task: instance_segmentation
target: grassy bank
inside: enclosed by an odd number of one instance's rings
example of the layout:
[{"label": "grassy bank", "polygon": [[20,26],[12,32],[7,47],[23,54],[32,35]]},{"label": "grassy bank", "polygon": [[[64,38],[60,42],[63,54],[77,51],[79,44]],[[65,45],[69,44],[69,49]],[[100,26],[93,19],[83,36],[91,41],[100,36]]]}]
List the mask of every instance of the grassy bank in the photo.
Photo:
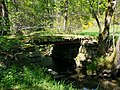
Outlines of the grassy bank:
[{"label": "grassy bank", "polygon": [[1,74],[0,79],[1,77],[0,88],[2,90],[9,90],[7,89],[12,90],[10,89],[17,90],[74,90],[76,89],[72,88],[72,85],[66,85],[64,82],[60,81],[62,82],[57,82],[50,77],[52,76],[49,76],[44,73],[45,71],[45,69],[34,66],[25,66],[21,68],[19,68],[15,66],[11,66],[11,67],[7,69],[3,68],[1,68],[2,73]]}]

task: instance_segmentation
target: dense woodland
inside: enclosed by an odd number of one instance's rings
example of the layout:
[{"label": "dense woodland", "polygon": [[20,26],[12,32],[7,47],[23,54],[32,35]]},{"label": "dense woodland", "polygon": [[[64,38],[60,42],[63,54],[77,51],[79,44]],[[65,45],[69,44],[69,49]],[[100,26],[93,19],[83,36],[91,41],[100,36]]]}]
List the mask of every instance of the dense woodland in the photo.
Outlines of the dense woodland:
[{"label": "dense woodland", "polygon": [[[13,89],[20,89],[44,90],[84,90],[85,85],[82,86],[82,81],[85,81],[81,75],[85,73],[85,78],[90,78],[94,76],[94,72],[96,73],[95,76],[98,79],[105,75],[99,76],[104,73],[110,74],[110,76],[106,75],[105,77],[109,78],[110,80],[115,79],[119,76],[120,72],[120,13],[120,0],[0,0],[0,71],[1,75],[0,78],[0,90]],[[72,36],[76,37],[77,36],[89,37],[88,42],[91,37],[95,39],[95,44],[92,44],[96,51],[91,51],[96,53],[95,57],[90,58],[88,59],[93,59],[89,64],[89,60],[81,63],[82,65],[82,69],[83,73],[78,73],[80,68],[76,67],[72,71],[72,75],[74,71],[74,73],[78,75],[76,79],[78,84],[78,80],[80,85],[74,86],[73,82],[76,80],[71,81],[67,80],[65,75],[65,79],[61,80],[60,72],[54,69],[52,69],[44,66],[48,64],[41,65],[41,61],[47,63],[46,59],[50,60],[55,58],[59,55],[61,55],[57,57],[62,57],[62,54],[57,54],[63,51],[59,49],[64,49],[69,52],[67,59],[70,57],[69,60],[72,60],[71,57],[74,54],[70,54],[74,51],[79,52],[75,50],[78,48],[79,50],[79,45],[76,44],[72,46],[68,45],[63,45],[62,47],[53,45],[53,43],[62,38],[62,40],[66,38],[61,36]],[[97,82],[97,86],[95,90],[107,90],[107,86],[98,86],[102,85]],[[50,57],[48,54],[43,55],[44,52],[49,53],[51,47],[53,47],[53,53]],[[120,86],[120,79],[117,78],[116,85]],[[49,45],[43,42],[48,42],[52,40],[52,44]],[[38,43],[39,40],[43,40],[42,45],[37,45],[41,43],[41,42]],[[58,65],[57,67],[65,69],[66,68]],[[89,53],[89,50],[86,49],[85,53]],[[61,62],[65,63],[64,59],[59,62],[62,64]],[[69,48],[73,48],[72,51],[66,48]],[[67,57],[67,53],[63,53],[65,57],[65,54]],[[64,43],[68,43],[65,40]],[[68,73],[66,75],[70,76]],[[69,40],[73,40],[73,38]],[[78,54],[82,56],[82,54]]]}]

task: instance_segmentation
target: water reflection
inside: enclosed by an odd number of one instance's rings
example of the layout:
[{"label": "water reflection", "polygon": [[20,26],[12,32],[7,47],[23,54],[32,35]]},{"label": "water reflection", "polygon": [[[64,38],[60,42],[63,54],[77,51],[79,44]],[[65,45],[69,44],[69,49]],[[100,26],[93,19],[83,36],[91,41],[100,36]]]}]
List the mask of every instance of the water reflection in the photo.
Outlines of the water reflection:
[{"label": "water reflection", "polygon": [[99,90],[96,88],[89,89],[85,87],[81,90]]}]

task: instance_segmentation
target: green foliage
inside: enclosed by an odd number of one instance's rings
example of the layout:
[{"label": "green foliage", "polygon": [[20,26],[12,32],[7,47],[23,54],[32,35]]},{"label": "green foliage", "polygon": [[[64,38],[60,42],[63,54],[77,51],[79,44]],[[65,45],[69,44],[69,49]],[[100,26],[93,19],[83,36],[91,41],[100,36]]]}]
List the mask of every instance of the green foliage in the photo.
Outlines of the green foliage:
[{"label": "green foliage", "polygon": [[51,79],[51,77],[45,74],[45,72],[46,70],[42,68],[38,67],[34,65],[32,66],[24,66],[23,68],[19,68],[15,66],[11,66],[11,67],[7,69],[3,69],[2,72],[3,72],[1,76],[0,88],[4,90],[5,89],[11,89],[24,90],[28,89],[37,90],[35,89],[39,90],[37,89],[42,90],[76,90],[70,85],[65,85],[65,83],[63,82],[56,82],[55,80]]},{"label": "green foliage", "polygon": [[98,64],[96,60],[94,60],[88,64],[87,67],[87,71],[88,75],[91,75],[96,72]]},{"label": "green foliage", "polygon": [[[85,25],[93,19],[92,13],[92,9],[93,9],[96,15],[100,18],[100,16],[104,13],[106,9],[106,5],[107,1],[105,0],[68,0],[68,6],[66,9],[65,4],[66,4],[65,1],[67,0],[21,0],[17,1],[13,0],[8,0],[6,3],[7,8],[8,6],[9,17],[10,21],[11,31],[13,30],[13,32],[17,32],[17,30],[24,30],[24,32],[28,32],[28,31],[32,32],[38,30],[36,31],[46,30],[46,28],[52,29],[54,28],[53,32],[54,31],[58,33],[63,33],[66,31],[63,31],[65,15],[67,8],[67,29],[65,30],[69,30],[74,31],[78,29],[87,29],[82,26]],[[117,22],[118,22],[119,16],[119,11],[116,15]],[[119,10],[119,4],[117,8],[118,12]],[[89,7],[92,5],[92,8]],[[4,29],[2,26],[1,29]],[[3,22],[5,21],[0,21]]]},{"label": "green foliage", "polygon": [[10,39],[6,37],[2,37],[1,35],[0,40],[0,51],[5,51],[3,52],[9,51],[10,52],[13,48],[22,46],[22,44],[19,40],[15,39]]},{"label": "green foliage", "polygon": [[18,81],[19,78],[17,72],[16,67],[12,67],[6,70],[2,69],[4,70],[0,70],[3,71],[1,77],[1,81],[0,85],[2,85],[0,87],[2,88],[3,87],[8,88],[9,86],[9,88],[13,85],[15,85],[17,79]]},{"label": "green foliage", "polygon": [[14,30],[18,30],[16,29],[22,26],[25,26],[25,28],[28,27],[33,30],[40,28],[40,29],[45,27],[46,26],[51,26],[49,25],[53,22],[51,22],[53,18],[49,15],[51,15],[52,12],[53,14],[53,6],[54,2],[51,0],[50,1],[44,0],[25,0],[27,1],[22,0],[20,1],[8,1],[8,9],[10,13],[11,11],[11,13],[9,17],[11,22],[12,29]]},{"label": "green foliage", "polygon": [[[53,28],[61,31],[59,31],[60,34],[64,27],[64,23],[65,13],[67,13],[67,27],[68,31],[69,29],[72,30],[82,28],[82,24],[83,25],[87,23],[93,18],[91,12],[92,11],[90,7],[90,2],[89,2],[85,0],[68,0],[68,5],[66,8],[66,4],[65,0],[25,0],[27,1],[22,0],[18,1],[14,1],[8,0],[8,11],[11,12],[9,16],[11,23],[11,30],[15,30],[14,31],[22,27],[24,27],[24,30],[28,29],[32,31],[35,30],[40,30],[38,31],[48,28]],[[103,13],[105,10],[105,5],[107,1],[105,0],[100,0],[98,3],[98,0],[95,0],[94,2],[91,0],[90,0],[94,10],[95,10],[95,13]],[[66,11],[67,8],[67,12]]]}]

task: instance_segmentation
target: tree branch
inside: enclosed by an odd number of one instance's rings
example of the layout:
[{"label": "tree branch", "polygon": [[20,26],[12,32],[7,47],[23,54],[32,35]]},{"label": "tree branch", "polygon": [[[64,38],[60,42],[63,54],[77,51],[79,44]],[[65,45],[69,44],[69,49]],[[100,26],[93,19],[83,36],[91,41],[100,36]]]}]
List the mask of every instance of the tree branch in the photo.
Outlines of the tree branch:
[{"label": "tree branch", "polygon": [[96,14],[92,4],[90,0],[88,0],[90,5],[91,11],[92,9],[92,14],[96,21],[99,28],[99,34],[102,30],[99,19],[98,18]]}]

